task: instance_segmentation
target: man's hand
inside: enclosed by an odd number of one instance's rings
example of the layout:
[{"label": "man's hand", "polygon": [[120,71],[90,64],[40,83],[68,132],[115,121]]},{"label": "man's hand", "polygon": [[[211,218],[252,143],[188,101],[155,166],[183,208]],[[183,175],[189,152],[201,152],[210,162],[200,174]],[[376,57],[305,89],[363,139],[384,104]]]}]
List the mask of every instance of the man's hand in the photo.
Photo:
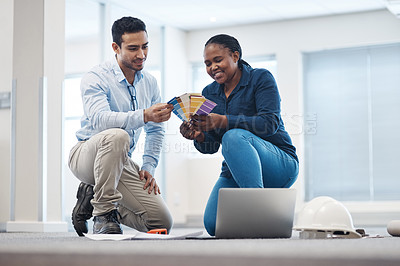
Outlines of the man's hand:
[{"label": "man's hand", "polygon": [[142,180],[146,179],[146,182],[143,188],[145,191],[148,187],[148,193],[151,194],[153,190],[155,195],[157,195],[158,194],[156,193],[161,194],[160,189],[157,184],[155,179],[153,177],[149,172],[145,170],[140,170],[142,171],[139,171],[140,180]]},{"label": "man's hand", "polygon": [[144,122],[146,123],[150,121],[159,123],[167,121],[171,117],[171,113],[173,109],[173,105],[171,104],[162,103],[158,103],[144,110]]},{"label": "man's hand", "polygon": [[200,143],[204,141],[204,133],[200,131],[196,131],[191,123],[185,121],[181,124],[180,128],[180,132],[184,138],[191,140],[196,140]]},{"label": "man's hand", "polygon": [[203,115],[195,115],[191,117],[194,130],[199,131],[209,131],[213,130],[217,128],[226,128],[228,125],[228,120],[226,116],[213,113],[208,114],[207,116]]}]

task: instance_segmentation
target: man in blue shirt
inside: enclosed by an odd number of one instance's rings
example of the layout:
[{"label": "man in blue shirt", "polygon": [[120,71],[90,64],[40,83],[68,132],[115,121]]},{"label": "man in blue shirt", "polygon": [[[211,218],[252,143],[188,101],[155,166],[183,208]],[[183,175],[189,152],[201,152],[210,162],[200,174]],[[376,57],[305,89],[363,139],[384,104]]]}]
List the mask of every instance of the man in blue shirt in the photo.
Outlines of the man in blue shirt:
[{"label": "man in blue shirt", "polygon": [[[81,120],[81,128],[77,131],[76,135],[79,142],[71,149],[69,160],[69,167],[76,177],[83,182],[79,186],[77,196],[77,202],[72,214],[72,219],[75,230],[81,236],[88,232],[87,220],[94,216],[93,234],[122,234],[121,223],[140,231],[162,228],[169,230],[172,226],[172,219],[168,209],[160,195],[160,190],[154,178],[154,173],[158,162],[164,136],[164,128],[162,123],[170,118],[173,105],[161,103],[160,93],[155,78],[143,70],[148,50],[148,37],[145,24],[140,19],[129,17],[124,17],[114,22],[112,29],[113,41],[112,46],[116,58],[95,67],[82,78],[81,85],[81,92],[84,110],[84,114]],[[146,131],[146,136],[142,167],[140,168],[130,157],[138,141],[142,128]]]}]

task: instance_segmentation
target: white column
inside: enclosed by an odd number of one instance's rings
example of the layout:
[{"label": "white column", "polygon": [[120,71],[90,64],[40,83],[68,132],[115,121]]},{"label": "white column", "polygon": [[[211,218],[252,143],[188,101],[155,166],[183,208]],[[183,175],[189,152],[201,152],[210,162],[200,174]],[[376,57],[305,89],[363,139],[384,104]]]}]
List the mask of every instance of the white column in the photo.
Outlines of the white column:
[{"label": "white column", "polygon": [[[11,209],[10,211],[11,203],[10,191],[11,183],[10,177],[11,171],[10,143],[11,139],[11,112],[10,108],[0,109],[0,128],[1,126],[0,135],[0,231],[5,231],[6,223],[10,219]],[[1,2],[0,15],[0,56],[1,60],[0,69],[0,92],[5,93],[10,93],[12,89],[12,50],[13,22],[13,0],[4,0]]]},{"label": "white column", "polygon": [[[187,156],[182,156],[182,154],[187,153],[190,141],[183,138],[179,132],[180,120],[172,116],[166,125],[165,151],[164,156],[165,169],[164,173],[168,180],[165,184],[165,189],[166,201],[174,219],[175,224],[182,224],[186,222],[186,215],[188,211],[189,196],[191,188],[188,185],[188,161]],[[164,92],[163,96],[165,101],[170,100],[173,96],[178,96],[186,92],[187,84],[185,77],[189,76],[185,72],[188,68],[188,63],[185,57],[186,32],[171,27],[165,26],[163,30],[163,66],[164,74],[163,78]],[[182,71],[173,71],[178,67]]]},{"label": "white column", "polygon": [[61,172],[62,118],[62,93],[64,70],[64,24],[65,0],[14,0],[13,62],[13,78],[15,82],[15,116],[11,119],[15,129],[12,143],[16,143],[11,148],[14,159],[11,181],[14,185],[11,190],[11,211],[10,220],[6,225],[6,231],[67,231],[67,223],[62,220],[62,176]]}]

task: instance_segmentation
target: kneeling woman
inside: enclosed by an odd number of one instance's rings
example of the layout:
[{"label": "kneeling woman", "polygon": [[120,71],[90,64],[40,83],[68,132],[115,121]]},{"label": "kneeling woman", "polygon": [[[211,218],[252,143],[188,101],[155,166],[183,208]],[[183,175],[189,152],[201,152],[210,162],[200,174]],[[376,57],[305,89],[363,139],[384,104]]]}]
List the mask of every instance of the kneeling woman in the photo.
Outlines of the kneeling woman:
[{"label": "kneeling woman", "polygon": [[242,52],[238,41],[232,36],[221,34],[210,38],[205,45],[204,52],[204,61],[207,72],[215,81],[204,88],[202,95],[218,104],[209,116],[192,116],[192,123],[184,122],[180,128],[180,132],[185,138],[193,140],[196,148],[203,153],[211,154],[217,152],[221,144],[223,158],[222,171],[212,191],[207,204],[204,216],[204,224],[207,231],[210,235],[215,235],[218,194],[219,188],[289,188],[295,181],[298,174],[298,160],[295,148],[292,144],[290,137],[286,131],[280,113],[280,97],[276,83],[271,73],[265,69],[254,69],[242,59]]}]

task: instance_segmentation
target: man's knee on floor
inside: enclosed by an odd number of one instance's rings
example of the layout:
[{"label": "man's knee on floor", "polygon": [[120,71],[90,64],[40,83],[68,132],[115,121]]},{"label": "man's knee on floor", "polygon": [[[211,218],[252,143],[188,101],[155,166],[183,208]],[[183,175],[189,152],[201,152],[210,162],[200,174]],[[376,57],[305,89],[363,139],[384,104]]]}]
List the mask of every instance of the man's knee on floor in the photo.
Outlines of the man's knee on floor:
[{"label": "man's knee on floor", "polygon": [[162,227],[167,229],[168,231],[169,232],[173,225],[173,219],[169,211],[164,211],[166,212],[163,212],[160,218],[161,222],[163,225]]},{"label": "man's knee on floor", "polygon": [[154,229],[158,229],[163,228],[167,229],[168,233],[169,233],[173,225],[173,220],[171,215],[169,211],[167,210],[160,210],[155,217],[148,217],[146,223],[149,230]]}]

